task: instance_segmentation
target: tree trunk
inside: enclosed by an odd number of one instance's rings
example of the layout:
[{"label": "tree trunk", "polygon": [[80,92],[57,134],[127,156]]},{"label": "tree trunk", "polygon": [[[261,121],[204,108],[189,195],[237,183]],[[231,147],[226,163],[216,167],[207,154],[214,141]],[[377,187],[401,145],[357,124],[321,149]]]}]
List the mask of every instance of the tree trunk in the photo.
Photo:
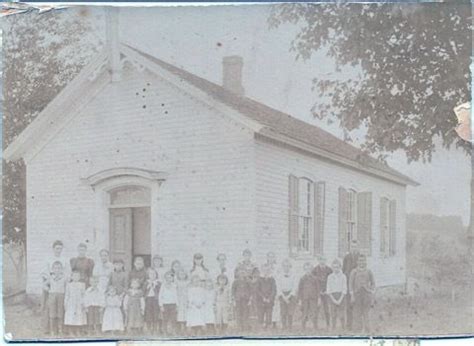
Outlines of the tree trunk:
[{"label": "tree trunk", "polygon": [[470,196],[471,200],[470,201],[470,222],[469,226],[470,236],[474,236],[474,154],[473,150],[474,148],[471,147],[471,185]]}]

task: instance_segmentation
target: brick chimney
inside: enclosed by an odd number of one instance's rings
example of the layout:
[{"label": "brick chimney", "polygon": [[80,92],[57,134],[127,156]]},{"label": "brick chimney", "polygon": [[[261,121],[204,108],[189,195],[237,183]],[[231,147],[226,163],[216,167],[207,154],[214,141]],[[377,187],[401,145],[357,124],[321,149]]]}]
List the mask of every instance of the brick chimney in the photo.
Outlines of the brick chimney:
[{"label": "brick chimney", "polygon": [[113,82],[121,80],[120,52],[119,47],[119,8],[115,7],[106,7],[106,43],[108,58],[108,68]]},{"label": "brick chimney", "polygon": [[242,85],[242,76],[243,60],[241,56],[225,56],[222,61],[223,67],[223,71],[222,75],[223,83],[223,87],[228,90],[238,95],[244,95],[244,89]]}]

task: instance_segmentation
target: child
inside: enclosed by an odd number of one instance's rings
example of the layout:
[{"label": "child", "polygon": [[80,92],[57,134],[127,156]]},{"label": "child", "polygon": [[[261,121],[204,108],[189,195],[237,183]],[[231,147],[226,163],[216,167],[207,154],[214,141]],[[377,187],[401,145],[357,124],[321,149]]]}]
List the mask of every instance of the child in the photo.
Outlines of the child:
[{"label": "child", "polygon": [[320,289],[320,298],[321,304],[323,308],[326,325],[326,328],[329,328],[330,323],[328,294],[327,296],[326,291],[328,277],[332,272],[332,270],[326,263],[325,257],[321,256],[318,259],[318,264],[314,268],[312,272],[317,279],[319,283]]},{"label": "child", "polygon": [[187,327],[191,327],[193,335],[200,335],[205,325],[204,311],[206,302],[206,292],[202,286],[200,278],[197,274],[191,277],[190,286],[188,290],[188,306],[186,318],[186,323]]},{"label": "child", "polygon": [[155,333],[158,328],[159,324],[159,304],[158,299],[161,283],[158,279],[158,274],[154,268],[148,268],[147,273],[147,279],[145,283],[145,308],[144,317],[148,332]]},{"label": "child", "polygon": [[128,283],[128,276],[124,268],[124,261],[120,259],[117,259],[113,261],[113,263],[114,269],[110,277],[109,286],[113,286],[115,289],[117,294],[121,296],[126,291]]},{"label": "child", "polygon": [[49,284],[50,276],[53,272],[52,267],[55,262],[59,261],[62,265],[63,274],[67,279],[69,276],[69,262],[62,253],[64,246],[62,241],[56,240],[52,245],[53,253],[46,257],[46,258],[41,275],[43,286],[41,301],[42,325],[43,328],[46,333],[50,333],[50,318],[48,314],[49,307],[48,306],[48,300]]},{"label": "child", "polygon": [[122,299],[120,295],[118,295],[115,286],[109,286],[106,294],[104,316],[103,314],[102,332],[110,332],[113,334],[117,332],[122,332],[124,329],[123,316],[121,308],[122,303]]},{"label": "child", "polygon": [[127,292],[124,298],[123,305],[125,313],[126,325],[127,333],[138,335],[142,331],[144,323],[144,317],[145,301],[141,287],[140,278],[133,278],[130,283],[130,288]]},{"label": "child", "polygon": [[103,310],[105,306],[105,294],[99,286],[100,282],[100,278],[97,276],[92,276],[90,280],[91,286],[86,289],[84,296],[84,306],[86,310],[87,316],[87,320],[88,330],[91,335],[96,335],[101,330],[102,318]]},{"label": "child", "polygon": [[164,262],[162,256],[158,255],[154,255],[152,261],[152,268],[157,272],[159,281],[162,282],[164,281],[164,276],[166,272],[166,270],[164,266]]},{"label": "child", "polygon": [[90,258],[86,257],[87,249],[87,245],[84,243],[80,243],[77,248],[78,256],[70,259],[70,265],[71,271],[78,271],[80,274],[80,281],[85,283],[87,288],[89,285],[89,280],[93,273],[94,265],[94,261]]},{"label": "child", "polygon": [[216,271],[215,272],[215,278],[220,275],[223,274],[227,275],[227,266],[226,262],[227,260],[227,256],[223,253],[219,253],[216,258],[218,265],[218,267]]},{"label": "child", "polygon": [[221,273],[217,278],[216,299],[215,297],[216,310],[215,314],[216,322],[217,327],[222,334],[225,332],[228,324],[230,311],[230,299],[231,301],[229,286],[229,281],[227,276]]},{"label": "child", "polygon": [[242,253],[243,260],[239,263],[235,269],[234,275],[236,278],[237,271],[242,271],[243,273],[244,278],[250,281],[253,271],[257,266],[253,263],[252,258],[252,253],[249,249],[245,249]]},{"label": "child", "polygon": [[[170,270],[173,276],[176,277],[177,273],[182,269],[181,262],[178,260],[174,260],[171,264],[171,270]],[[165,277],[163,277],[162,279],[163,283],[165,281]],[[166,271],[165,274],[166,276]]]},{"label": "child", "polygon": [[204,264],[203,254],[197,253],[193,256],[193,266],[190,273],[191,276],[195,275],[199,276],[201,281],[207,281],[210,277],[209,271]]},{"label": "child", "polygon": [[87,324],[86,314],[84,307],[84,296],[86,287],[84,282],[80,281],[81,279],[81,273],[77,270],[73,270],[71,276],[71,281],[66,285],[64,305],[65,305],[65,313],[64,324],[69,327],[73,335],[79,335],[81,331],[81,327]]},{"label": "child", "polygon": [[139,256],[136,256],[134,260],[134,265],[132,269],[129,274],[129,284],[130,286],[132,280],[137,280],[139,284],[139,289],[143,289],[144,284],[146,280],[147,274],[145,266],[145,263],[143,258]]},{"label": "child", "polygon": [[344,313],[344,299],[347,292],[347,278],[341,270],[341,263],[338,259],[334,259],[332,263],[332,272],[329,276],[327,281],[327,285],[326,294],[328,295],[330,302],[332,322],[331,325],[332,329],[336,330],[338,318],[341,323],[341,328],[344,328],[345,324]]},{"label": "child", "polygon": [[354,320],[356,331],[363,331],[367,333],[370,333],[369,316],[369,311],[372,304],[372,298],[375,291],[375,283],[373,274],[367,267],[366,259],[365,255],[360,255],[358,259],[358,264],[357,268],[353,269],[350,275],[349,284],[349,291],[354,310],[353,317],[359,317],[360,320]]},{"label": "child", "polygon": [[301,304],[302,312],[302,326],[304,330],[306,328],[306,324],[309,319],[312,319],[314,329],[318,328],[317,318],[318,312],[318,301],[320,293],[319,283],[315,277],[311,273],[312,269],[312,265],[308,262],[304,264],[304,271],[305,273],[302,277],[299,282],[298,291],[298,300]]},{"label": "child", "polygon": [[232,285],[232,298],[235,308],[235,313],[238,327],[241,332],[247,331],[247,325],[249,306],[251,291],[250,284],[247,277],[246,271],[242,270],[237,270],[235,279]]},{"label": "child", "polygon": [[277,264],[276,256],[274,252],[271,251],[267,253],[266,257],[266,261],[265,265],[269,265],[271,269],[271,275],[272,275],[276,274],[274,272],[276,268]]},{"label": "child", "polygon": [[[350,275],[353,269],[357,268],[358,259],[361,254],[360,254],[357,240],[353,239],[350,244],[350,252],[344,257],[342,267],[342,272],[345,274],[349,284]],[[352,320],[353,322],[353,306],[350,298],[346,300],[346,326],[345,326],[347,330],[352,330],[353,325]]]},{"label": "child", "polygon": [[205,319],[207,334],[212,335],[215,331],[215,292],[213,282],[211,279],[207,279],[203,284],[205,291],[204,319]]},{"label": "child", "polygon": [[177,297],[177,290],[176,285],[174,281],[174,274],[170,271],[165,274],[165,280],[161,287],[159,294],[159,301],[160,309],[162,312],[162,323],[163,333],[166,335],[170,335],[176,331],[177,309],[178,298]]},{"label": "child", "polygon": [[263,277],[259,278],[257,290],[258,304],[257,306],[258,310],[259,324],[265,328],[272,326],[272,314],[276,293],[276,284],[275,280],[272,275],[272,268],[271,264],[265,264],[262,268],[263,273]]},{"label": "child", "polygon": [[180,336],[182,332],[184,332],[186,324],[186,314],[188,303],[188,276],[182,268],[177,274],[177,279],[176,283],[177,285],[177,295],[178,299],[177,306],[177,325],[178,333]]},{"label": "child", "polygon": [[296,306],[296,291],[295,287],[296,280],[295,276],[292,271],[292,266],[290,261],[287,259],[282,262],[282,271],[279,276],[278,285],[278,294],[280,305],[280,311],[282,326],[284,330],[291,331],[292,328],[293,318]]},{"label": "child", "polygon": [[256,266],[252,272],[249,283],[250,285],[250,298],[248,315],[248,319],[252,321],[251,325],[256,327],[258,323],[258,314],[259,310],[260,302],[258,294],[258,289],[259,281],[261,277],[260,275],[260,271]]},{"label": "child", "polygon": [[65,293],[66,279],[65,277],[63,263],[58,261],[52,263],[51,269],[52,271],[46,279],[49,289],[47,297],[47,313],[49,317],[49,327],[51,336],[59,336],[62,332],[62,323],[64,315],[64,307]]},{"label": "child", "polygon": [[105,292],[109,283],[111,274],[114,270],[113,263],[110,262],[109,257],[109,251],[105,249],[101,249],[99,253],[100,260],[99,263],[96,263],[93,270],[93,275],[98,277],[99,281],[98,285],[100,289],[105,296]]}]

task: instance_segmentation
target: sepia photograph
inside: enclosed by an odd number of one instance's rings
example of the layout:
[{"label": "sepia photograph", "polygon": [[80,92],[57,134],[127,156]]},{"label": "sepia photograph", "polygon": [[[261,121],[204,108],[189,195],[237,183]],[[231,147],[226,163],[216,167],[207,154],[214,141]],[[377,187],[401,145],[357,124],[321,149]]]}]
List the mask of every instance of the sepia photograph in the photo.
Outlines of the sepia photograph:
[{"label": "sepia photograph", "polygon": [[472,11],[470,3],[444,3],[334,4],[295,3],[283,4],[137,7],[75,6],[46,10],[32,9],[2,17],[3,150],[2,155],[3,297],[5,340],[154,340],[222,338],[383,337],[439,337],[473,335],[473,277],[474,179],[471,155],[471,97]]}]

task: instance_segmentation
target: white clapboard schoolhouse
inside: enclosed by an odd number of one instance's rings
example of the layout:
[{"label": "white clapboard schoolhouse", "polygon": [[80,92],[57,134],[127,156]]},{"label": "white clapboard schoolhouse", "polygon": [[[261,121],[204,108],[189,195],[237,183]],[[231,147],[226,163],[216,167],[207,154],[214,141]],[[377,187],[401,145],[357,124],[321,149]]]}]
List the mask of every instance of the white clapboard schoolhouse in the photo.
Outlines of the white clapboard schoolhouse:
[{"label": "white clapboard schoolhouse", "polygon": [[27,167],[27,247],[28,293],[41,291],[40,271],[44,258],[52,253],[51,244],[58,238],[65,243],[65,256],[75,256],[77,243],[86,242],[92,255],[104,248],[109,249],[113,258],[123,258],[129,267],[134,256],[142,255],[148,260],[155,254],[163,255],[167,265],[174,259],[179,259],[189,268],[194,252],[202,252],[209,267],[218,252],[226,252],[230,263],[237,263],[244,248],[253,250],[256,261],[260,262],[268,251],[274,251],[279,260],[290,256],[298,267],[322,254],[330,261],[347,253],[350,240],[357,239],[361,250],[366,253],[378,286],[405,283],[406,262],[405,195],[407,186],[416,182],[321,129],[245,97],[241,75],[243,64],[241,57],[233,56],[223,59],[223,85],[215,84],[118,41],[112,34],[103,53],[94,58],[16,139],[3,153],[6,160],[24,159]]}]

